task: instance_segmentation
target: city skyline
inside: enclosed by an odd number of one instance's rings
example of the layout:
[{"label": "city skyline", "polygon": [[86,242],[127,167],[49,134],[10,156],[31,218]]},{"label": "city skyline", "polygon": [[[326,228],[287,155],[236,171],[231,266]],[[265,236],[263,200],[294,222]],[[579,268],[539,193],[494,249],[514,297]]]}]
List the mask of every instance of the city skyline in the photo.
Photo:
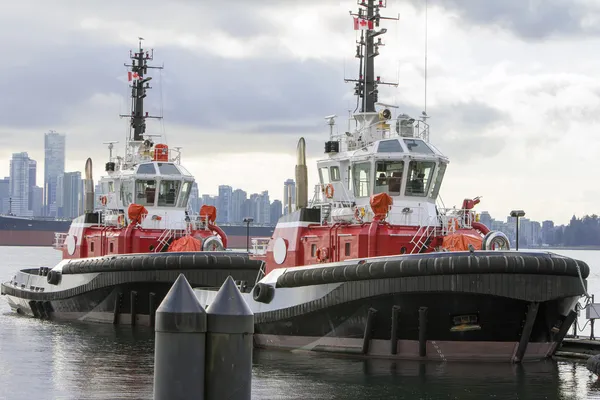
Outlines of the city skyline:
[{"label": "city skyline", "polygon": [[[241,188],[235,188],[230,185],[219,185],[217,194],[202,193],[195,180],[189,202],[192,208],[197,212],[203,204],[213,205],[217,207],[217,221],[221,223],[239,223],[250,216],[255,224],[275,224],[280,216],[287,213],[287,203],[290,199],[294,207],[296,185],[293,179],[289,178],[282,182],[282,200],[274,199],[271,203],[269,191],[265,190],[258,193],[250,193]],[[0,209],[6,214],[6,206],[10,203],[9,208],[14,214],[24,216],[42,216],[43,200],[46,196],[41,187],[35,186],[38,172],[38,163],[29,157],[27,152],[16,152],[10,160],[10,174],[16,176],[13,183],[8,176],[0,180]],[[55,200],[60,206],[60,216],[73,218],[80,215],[83,205],[83,182],[80,171],[62,173],[56,183],[61,190]],[[525,244],[541,245],[548,235],[547,230],[564,227],[568,223],[558,223],[551,219],[535,220],[527,217],[527,213],[520,221]],[[508,215],[494,218],[491,213],[480,208],[475,210],[481,220],[488,228],[506,233],[513,242],[515,238],[515,218]],[[98,193],[99,185],[96,179],[95,188]],[[571,218],[582,217],[574,214]],[[34,210],[42,210],[37,215]],[[53,130],[49,134],[57,134]]]}]

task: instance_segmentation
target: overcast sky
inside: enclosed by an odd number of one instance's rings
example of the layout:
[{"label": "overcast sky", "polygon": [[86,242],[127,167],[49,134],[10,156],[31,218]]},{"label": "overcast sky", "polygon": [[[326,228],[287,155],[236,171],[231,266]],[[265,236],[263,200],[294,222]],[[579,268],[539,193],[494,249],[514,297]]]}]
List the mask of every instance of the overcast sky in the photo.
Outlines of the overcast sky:
[{"label": "overcast sky", "polygon": [[[295,149],[299,136],[307,138],[310,184],[316,184],[315,160],[322,155],[328,132],[324,117],[333,113],[344,117],[355,104],[352,84],[343,84],[343,78],[356,76],[355,35],[348,11],[356,9],[356,0],[229,0],[225,2],[182,0],[148,0],[135,6],[114,0],[69,0],[4,2],[0,2],[0,28],[5,36],[0,45],[0,174],[7,175],[12,152],[27,151],[38,163],[38,186],[43,182],[43,134],[51,129],[67,134],[67,171],[83,170],[86,157],[92,156],[96,180],[109,156],[103,141],[124,140],[129,124],[117,116],[129,110],[125,63],[139,36],[145,37],[145,46],[155,48],[155,64],[164,64],[166,70],[154,73],[153,89],[148,95],[148,112],[164,115],[164,124],[149,121],[148,133],[165,133],[169,146],[184,146],[183,163],[196,176],[201,193],[216,194],[218,184],[228,184],[251,193],[268,189],[272,199],[282,199],[283,180],[294,177]],[[600,125],[600,3],[593,0],[506,0],[493,2],[476,0],[428,0],[428,80],[427,111],[431,118],[431,141],[451,159],[441,193],[446,206],[459,206],[464,197],[484,196],[478,210],[488,210],[496,219],[504,219],[511,209],[522,207],[530,218],[566,223],[572,215],[599,213]],[[398,88],[380,88],[380,101],[399,105],[414,116],[424,108],[425,0],[389,0],[384,15],[400,16],[400,21],[381,24],[389,29],[375,66],[384,81],[400,80]]]}]

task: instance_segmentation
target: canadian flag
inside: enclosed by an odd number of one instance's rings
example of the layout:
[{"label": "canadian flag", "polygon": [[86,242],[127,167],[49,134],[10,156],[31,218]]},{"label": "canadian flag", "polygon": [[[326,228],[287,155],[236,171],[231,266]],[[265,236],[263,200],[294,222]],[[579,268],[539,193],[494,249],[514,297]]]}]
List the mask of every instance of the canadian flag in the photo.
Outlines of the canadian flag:
[{"label": "canadian flag", "polygon": [[132,81],[134,78],[135,80],[139,79],[139,74],[136,72],[134,72],[128,71],[128,81]]},{"label": "canadian flag", "polygon": [[358,17],[352,19],[354,19],[354,30],[372,30],[373,28],[373,21],[370,21],[366,19]]}]

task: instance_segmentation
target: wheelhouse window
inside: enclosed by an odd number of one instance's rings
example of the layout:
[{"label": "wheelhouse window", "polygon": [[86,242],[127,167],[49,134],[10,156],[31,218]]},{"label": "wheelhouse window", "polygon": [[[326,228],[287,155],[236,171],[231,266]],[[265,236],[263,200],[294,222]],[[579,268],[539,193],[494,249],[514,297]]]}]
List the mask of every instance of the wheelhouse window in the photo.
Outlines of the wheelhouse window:
[{"label": "wheelhouse window", "polygon": [[156,174],[156,170],[155,169],[154,164],[150,163],[145,163],[147,164],[140,164],[137,171],[138,174],[149,174],[154,175]]},{"label": "wheelhouse window", "polygon": [[182,186],[181,195],[180,195],[177,203],[177,207],[181,207],[185,208],[187,205],[188,200],[191,190],[192,183],[188,181],[185,181]]},{"label": "wheelhouse window", "polygon": [[434,151],[430,148],[427,145],[424,141],[417,139],[404,139],[404,142],[408,149],[411,153],[432,154],[434,154]]},{"label": "wheelhouse window", "polygon": [[156,194],[156,180],[136,180],[136,203],[141,205],[148,206],[154,206],[155,202]]},{"label": "wheelhouse window", "polygon": [[447,166],[448,165],[444,163],[440,163],[435,181],[431,191],[430,196],[432,199],[436,199],[439,193],[445,172]]},{"label": "wheelhouse window", "polygon": [[106,193],[113,193],[115,192],[115,188],[114,181],[109,181],[107,184],[107,189]]},{"label": "wheelhouse window", "polygon": [[181,173],[174,164],[168,163],[157,163],[159,170],[161,175],[181,175]]},{"label": "wheelhouse window", "polygon": [[181,181],[161,180],[159,185],[159,189],[158,206],[175,207],[176,203],[175,202],[177,198],[181,185]]},{"label": "wheelhouse window", "polygon": [[411,161],[410,160],[405,195],[410,196],[425,197],[429,192],[429,188],[433,171],[436,163],[432,161]]},{"label": "wheelhouse window", "polygon": [[400,195],[402,180],[404,169],[404,161],[378,161],[376,164],[374,194],[381,193],[387,193],[394,196]]},{"label": "wheelhouse window", "polygon": [[354,193],[356,197],[366,197],[370,196],[370,190],[371,164],[367,162],[360,163],[354,164],[353,171],[353,181]]},{"label": "wheelhouse window", "polygon": [[377,151],[378,153],[382,153],[403,152],[401,145],[397,139],[392,139],[394,140],[385,140],[380,142]]},{"label": "wheelhouse window", "polygon": [[327,167],[321,167],[319,170],[319,175],[321,182],[321,184],[325,185],[330,183],[331,179],[330,181],[329,168]]},{"label": "wheelhouse window", "polygon": [[134,182],[132,181],[126,180],[128,181],[123,181],[121,182],[120,193],[122,202],[123,202],[126,206],[134,202],[133,190]]},{"label": "wheelhouse window", "polygon": [[334,166],[330,167],[330,175],[331,181],[340,181],[340,174],[339,167],[337,166]]}]

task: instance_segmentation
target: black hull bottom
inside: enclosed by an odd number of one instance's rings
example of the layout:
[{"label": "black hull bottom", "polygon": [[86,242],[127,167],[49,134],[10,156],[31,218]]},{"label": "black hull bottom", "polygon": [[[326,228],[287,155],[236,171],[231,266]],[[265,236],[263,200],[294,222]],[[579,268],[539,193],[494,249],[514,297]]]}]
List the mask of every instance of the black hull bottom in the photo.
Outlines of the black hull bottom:
[{"label": "black hull bottom", "polygon": [[249,260],[247,255],[227,252],[201,252],[197,253],[168,253],[132,255],[77,260],[63,266],[61,270],[31,269],[19,271],[10,282],[1,284],[1,293],[5,295],[11,308],[18,313],[39,318],[70,321],[74,320],[129,325],[153,325],[156,310],[180,274],[184,274],[192,287],[219,288],[229,275],[240,284],[242,291],[247,291],[256,280],[261,263]]},{"label": "black hull bottom", "polygon": [[57,300],[29,300],[7,295],[8,303],[16,313],[43,319],[49,319],[61,321],[79,321],[125,325],[132,325],[132,320],[135,319],[134,325],[152,326],[156,309],[173,284],[169,283],[142,283],[124,284],[100,289],[84,293],[67,299]]},{"label": "black hull bottom", "polygon": [[516,361],[542,359],[551,356],[572,322],[571,315],[567,321],[560,311],[564,309],[564,300],[554,300],[538,303],[490,295],[440,292],[432,293],[389,294],[336,304],[317,310],[303,312],[299,310],[292,317],[277,319],[277,312],[269,312],[259,316],[255,331],[255,342],[257,347],[305,350],[407,359]]}]

